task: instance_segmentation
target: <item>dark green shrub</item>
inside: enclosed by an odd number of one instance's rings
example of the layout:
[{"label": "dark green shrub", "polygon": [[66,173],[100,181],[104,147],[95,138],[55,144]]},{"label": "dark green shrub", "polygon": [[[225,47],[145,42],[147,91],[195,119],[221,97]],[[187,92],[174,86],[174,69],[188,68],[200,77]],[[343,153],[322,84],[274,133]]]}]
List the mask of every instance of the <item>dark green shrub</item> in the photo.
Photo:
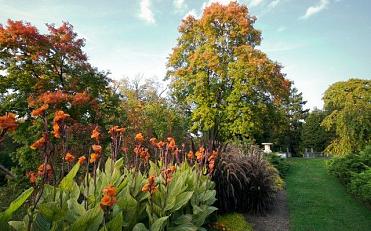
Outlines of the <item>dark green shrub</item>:
[{"label": "dark green shrub", "polygon": [[217,160],[215,171],[213,175],[213,179],[216,184],[217,198],[217,207],[223,212],[231,212],[235,211],[242,212],[249,212],[263,214],[273,206],[277,189],[275,182],[278,176],[277,170],[269,164],[269,163],[257,149],[253,149],[245,155],[234,153],[227,153],[221,154]]},{"label": "dark green shrub", "polygon": [[366,202],[370,205],[371,205],[371,168],[369,168],[369,169],[360,173],[352,175],[351,181],[349,187],[350,192],[356,196],[358,198]]},{"label": "dark green shrub", "polygon": [[329,172],[339,178],[339,179],[343,184],[348,185],[350,182],[353,174],[361,173],[371,166],[371,144],[358,154],[351,154],[344,156],[339,157],[335,157],[331,160],[328,163]]},{"label": "dark green shrub", "polygon": [[278,170],[279,174],[282,178],[285,178],[289,170],[290,166],[286,159],[283,158],[274,153],[273,153],[266,155],[267,160]]}]

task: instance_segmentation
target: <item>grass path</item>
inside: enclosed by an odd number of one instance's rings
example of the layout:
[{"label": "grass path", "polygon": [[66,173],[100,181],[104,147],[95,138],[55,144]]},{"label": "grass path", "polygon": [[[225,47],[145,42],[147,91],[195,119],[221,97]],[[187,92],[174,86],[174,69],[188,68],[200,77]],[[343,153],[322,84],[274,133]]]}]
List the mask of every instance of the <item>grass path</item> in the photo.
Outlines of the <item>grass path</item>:
[{"label": "grass path", "polygon": [[290,216],[290,230],[295,231],[371,231],[371,210],[368,209],[346,192],[345,188],[341,185],[335,177],[328,175],[326,168],[324,159],[304,159],[294,159],[290,160],[291,166],[290,172],[287,178],[287,185],[288,201]]}]

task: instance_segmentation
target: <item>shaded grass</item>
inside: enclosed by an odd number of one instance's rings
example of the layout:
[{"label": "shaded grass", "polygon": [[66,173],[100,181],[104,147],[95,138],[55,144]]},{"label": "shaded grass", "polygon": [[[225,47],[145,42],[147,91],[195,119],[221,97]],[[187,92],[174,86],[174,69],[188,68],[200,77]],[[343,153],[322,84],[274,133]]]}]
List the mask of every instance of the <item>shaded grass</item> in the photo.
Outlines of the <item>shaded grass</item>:
[{"label": "shaded grass", "polygon": [[213,231],[251,231],[253,230],[251,225],[247,222],[245,217],[243,214],[237,213],[227,213],[222,215],[218,215],[217,220],[213,227],[209,230]]},{"label": "shaded grass", "polygon": [[346,231],[350,230],[359,231],[367,231],[371,230],[371,211],[365,207],[358,201],[354,199],[351,195],[347,193],[345,189],[336,178],[328,174],[325,165],[325,159],[306,159],[299,158],[290,160],[291,167],[287,179],[287,184],[288,202],[290,214],[290,230],[297,231],[331,231],[335,230],[340,231]]}]

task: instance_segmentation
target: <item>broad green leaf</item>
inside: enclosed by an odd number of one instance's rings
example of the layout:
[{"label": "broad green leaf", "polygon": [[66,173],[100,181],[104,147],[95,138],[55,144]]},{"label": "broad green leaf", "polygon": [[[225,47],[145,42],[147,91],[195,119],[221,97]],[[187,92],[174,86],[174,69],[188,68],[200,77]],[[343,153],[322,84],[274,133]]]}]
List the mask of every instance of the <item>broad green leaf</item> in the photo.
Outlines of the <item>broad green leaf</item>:
[{"label": "broad green leaf", "polygon": [[77,163],[71,170],[61,181],[59,185],[60,189],[64,191],[69,192],[73,190],[74,177],[75,177],[80,167],[80,164]]},{"label": "broad green leaf", "polygon": [[71,227],[71,231],[93,231],[98,230],[99,227],[103,220],[103,211],[100,207],[99,205],[94,208],[89,210],[83,215],[76,220],[72,225]]},{"label": "broad green leaf", "polygon": [[166,225],[165,221],[166,222],[169,216],[165,216],[155,220],[155,221],[151,226],[151,231],[162,231],[165,225]]},{"label": "broad green leaf", "polygon": [[134,227],[132,231],[148,231],[148,230],[144,224],[142,223],[137,223]]},{"label": "broad green leaf", "polygon": [[178,210],[187,204],[188,202],[191,198],[193,194],[193,192],[185,192],[181,193],[181,194],[177,196],[175,205],[174,206],[171,210],[171,212],[174,212]]},{"label": "broad green leaf", "polygon": [[111,231],[118,231],[122,230],[123,222],[123,217],[122,213],[119,213],[101,229],[99,230],[102,231],[106,231],[104,230]]},{"label": "broad green leaf", "polygon": [[25,191],[18,197],[14,200],[4,212],[0,213],[0,222],[5,222],[9,220],[12,216],[15,211],[21,207],[24,203],[31,195],[34,189],[31,187]]}]

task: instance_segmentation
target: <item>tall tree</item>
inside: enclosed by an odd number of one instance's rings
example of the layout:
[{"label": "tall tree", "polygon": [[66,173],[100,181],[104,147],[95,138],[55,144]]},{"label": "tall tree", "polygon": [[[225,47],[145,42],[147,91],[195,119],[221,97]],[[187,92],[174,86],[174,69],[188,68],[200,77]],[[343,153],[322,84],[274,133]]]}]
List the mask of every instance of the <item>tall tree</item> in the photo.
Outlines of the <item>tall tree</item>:
[{"label": "tall tree", "polygon": [[180,34],[177,44],[169,58],[167,75],[171,82],[171,89],[174,97],[191,111],[192,130],[202,132],[205,139],[211,142],[214,146],[234,137],[244,137],[253,138],[254,134],[262,132],[266,116],[271,110],[282,103],[283,99],[287,97],[290,89],[290,83],[281,72],[281,66],[271,60],[262,52],[255,48],[261,42],[261,33],[253,27],[256,18],[249,15],[247,6],[232,2],[226,6],[216,3],[212,4],[204,10],[203,15],[199,19],[189,16],[181,22],[179,29]]},{"label": "tall tree", "polygon": [[370,90],[371,80],[351,79],[346,81],[337,82],[333,84],[325,91],[323,99],[324,101],[324,109],[328,114],[323,120],[322,124],[327,130],[334,129],[336,134],[330,145],[326,147],[326,152],[330,154],[343,155],[353,153],[357,153],[363,149],[366,145],[370,143],[371,119],[371,88]]},{"label": "tall tree", "polygon": [[306,148],[311,149],[312,147],[314,151],[319,151],[321,152],[325,150],[326,146],[330,143],[332,134],[332,132],[328,131],[326,131],[324,127],[321,124],[326,115],[324,111],[323,111],[316,108],[314,110],[310,112],[305,120],[301,134],[301,143],[300,145],[302,150]]},{"label": "tall tree", "polygon": [[32,167],[33,162],[40,158],[35,151],[31,150],[29,146],[37,137],[38,124],[30,123],[31,112],[38,105],[33,105],[33,101],[50,93],[60,92],[76,98],[76,104],[61,108],[71,115],[81,126],[96,124],[103,126],[110,121],[119,120],[117,107],[119,99],[109,86],[111,80],[107,77],[108,73],[100,72],[89,64],[87,56],[82,50],[85,44],[84,39],[80,38],[69,23],[64,23],[58,27],[52,24],[47,24],[47,30],[45,34],[39,32],[37,28],[29,23],[8,20],[6,25],[0,25],[0,114],[7,112],[14,112],[23,120],[18,129],[12,137],[19,146],[15,155],[11,155],[25,168]]}]

